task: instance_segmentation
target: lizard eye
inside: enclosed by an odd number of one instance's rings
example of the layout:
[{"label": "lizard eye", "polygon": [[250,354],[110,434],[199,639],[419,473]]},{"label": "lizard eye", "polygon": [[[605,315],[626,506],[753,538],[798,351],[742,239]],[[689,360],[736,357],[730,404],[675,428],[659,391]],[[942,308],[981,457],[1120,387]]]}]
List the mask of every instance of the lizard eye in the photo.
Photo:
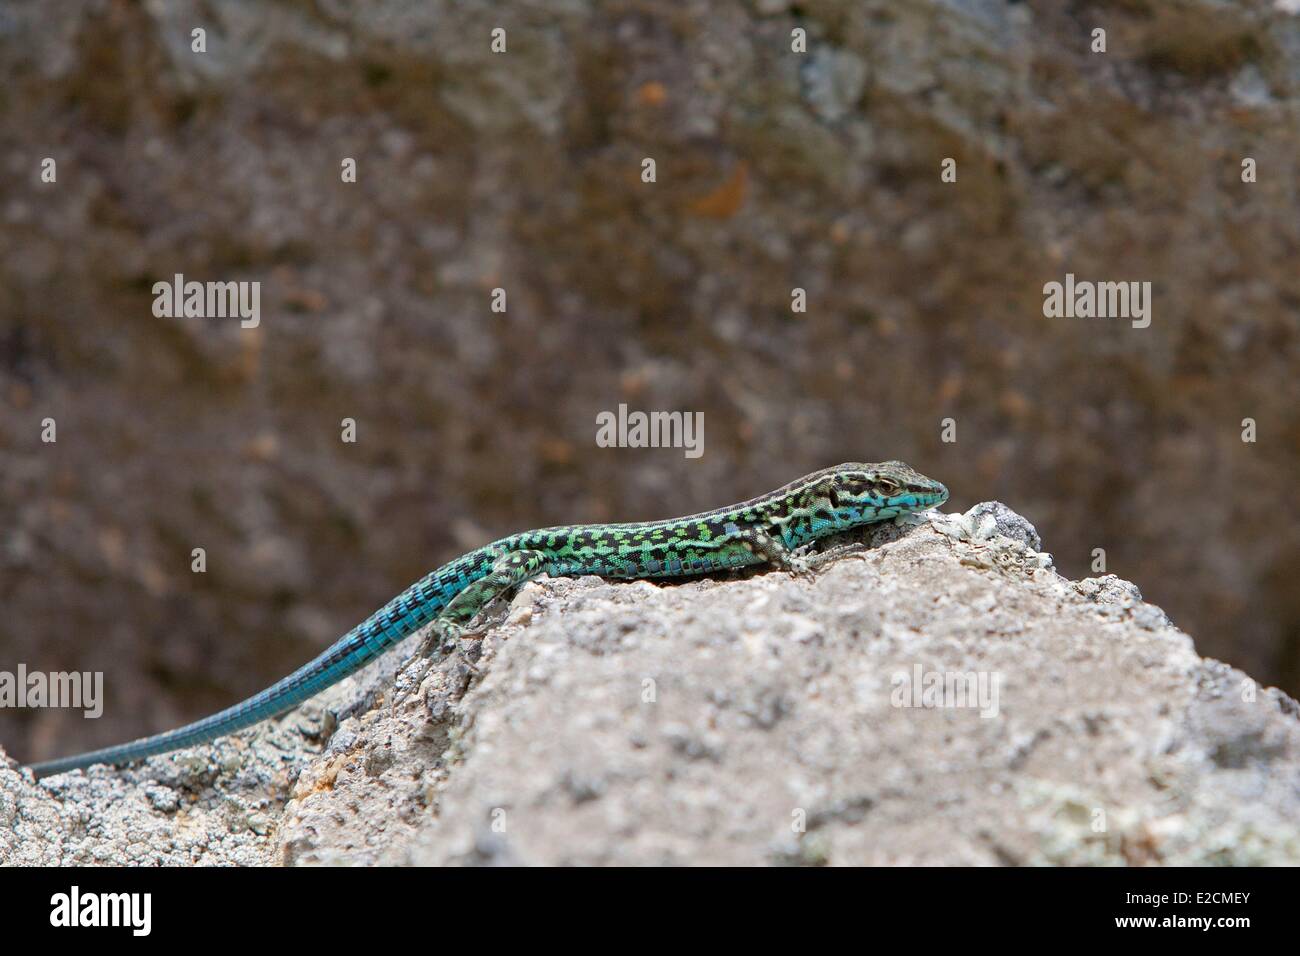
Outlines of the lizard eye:
[{"label": "lizard eye", "polygon": [[883,497],[889,497],[898,493],[900,489],[899,485],[891,479],[883,478],[878,478],[875,483],[876,491]]}]

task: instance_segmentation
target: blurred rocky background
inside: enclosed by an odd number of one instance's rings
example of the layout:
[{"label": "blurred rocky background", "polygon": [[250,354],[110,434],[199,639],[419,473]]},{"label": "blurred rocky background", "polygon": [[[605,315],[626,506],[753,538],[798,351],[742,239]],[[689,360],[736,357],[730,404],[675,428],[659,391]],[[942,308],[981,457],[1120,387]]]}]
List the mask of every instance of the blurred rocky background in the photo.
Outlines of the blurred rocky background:
[{"label": "blurred rocky background", "polygon": [[[542,524],[664,517],[742,499],[839,460],[905,459],[951,486],[955,508],[1000,498],[1033,521],[1069,577],[1091,575],[1094,548],[1213,655],[1296,694],[1300,689],[1299,326],[1300,4],[1296,0],[1043,2],[988,0],[537,0],[526,5],[471,2],[7,0],[0,10],[0,668],[103,670],[106,713],[0,710],[0,738],[14,757],[34,759],[163,729],[236,701],[296,667],[428,568],[500,534]],[[1082,279],[1153,282],[1153,323],[1043,317],[1043,285],[1070,272]],[[595,447],[596,415],[618,407],[704,412],[705,454]],[[173,277],[262,282],[261,323],[154,317],[152,283]],[[492,28],[506,29],[507,53],[490,52]],[[194,547],[207,550],[207,573],[190,572]],[[342,418],[357,420],[357,442],[340,441]],[[807,31],[808,53],[791,52],[792,29]],[[939,181],[946,157],[958,161],[957,183]],[[1258,182],[1241,182],[1242,158],[1256,160]],[[807,290],[807,313],[791,312],[793,288]],[[1094,28],[1106,29],[1107,53],[1090,52]],[[57,160],[57,183],[40,181],[44,158]],[[41,443],[44,418],[57,421],[57,443]],[[643,158],[656,159],[657,182],[641,182]],[[1245,417],[1257,421],[1258,442],[1240,440]],[[509,296],[504,315],[489,308],[496,287]],[[357,183],[340,181],[347,157],[357,160]],[[941,420],[951,417],[957,442],[940,442]],[[193,29],[206,30],[206,53],[191,51]]]}]

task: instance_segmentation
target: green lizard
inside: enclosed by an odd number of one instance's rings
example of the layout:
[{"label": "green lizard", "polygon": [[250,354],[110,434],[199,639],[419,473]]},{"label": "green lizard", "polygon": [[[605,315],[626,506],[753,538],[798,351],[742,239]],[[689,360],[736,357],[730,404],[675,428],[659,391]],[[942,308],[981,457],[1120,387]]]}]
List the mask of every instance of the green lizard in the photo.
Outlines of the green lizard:
[{"label": "green lizard", "polygon": [[431,624],[424,652],[457,652],[470,624],[493,600],[534,577],[591,574],[620,579],[680,577],[763,564],[800,572],[813,564],[799,550],[838,532],[939,506],[948,498],[947,488],[899,461],[874,464],[846,463],[805,476],[777,490],[745,502],[686,517],[639,523],[575,525],[527,531],[508,536],[453,560],[411,585],[313,660],[265,690],[236,705],[186,726],[121,745],[30,766],[39,777],[97,764],[120,764],[212,740],[282,713],[356,671],[395,644]]}]

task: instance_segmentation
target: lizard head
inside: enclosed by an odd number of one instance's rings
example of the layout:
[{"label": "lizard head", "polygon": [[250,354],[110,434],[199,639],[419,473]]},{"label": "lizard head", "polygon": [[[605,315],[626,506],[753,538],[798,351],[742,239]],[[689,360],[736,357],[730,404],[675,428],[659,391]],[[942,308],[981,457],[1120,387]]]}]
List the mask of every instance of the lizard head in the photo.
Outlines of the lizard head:
[{"label": "lizard head", "polygon": [[921,474],[900,460],[880,463],[845,463],[833,469],[835,480],[832,486],[832,501],[837,510],[843,508],[859,510],[868,521],[900,514],[923,511],[943,504],[948,499],[948,490],[943,484]]}]

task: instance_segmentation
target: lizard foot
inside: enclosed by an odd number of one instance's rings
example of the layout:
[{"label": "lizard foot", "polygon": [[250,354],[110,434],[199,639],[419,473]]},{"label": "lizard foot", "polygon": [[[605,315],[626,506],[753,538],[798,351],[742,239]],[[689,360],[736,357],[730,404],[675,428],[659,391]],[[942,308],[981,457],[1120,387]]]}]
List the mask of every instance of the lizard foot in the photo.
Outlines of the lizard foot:
[{"label": "lizard foot", "polygon": [[806,571],[810,572],[828,563],[846,555],[866,551],[866,545],[857,542],[834,547],[827,550],[799,556]]},{"label": "lizard foot", "polygon": [[469,657],[465,645],[465,629],[442,619],[434,621],[422,639],[419,647],[412,658],[414,669],[409,678],[409,690],[397,696],[396,702],[400,703],[416,693],[435,665],[450,657],[472,676],[481,676],[481,671]]}]

